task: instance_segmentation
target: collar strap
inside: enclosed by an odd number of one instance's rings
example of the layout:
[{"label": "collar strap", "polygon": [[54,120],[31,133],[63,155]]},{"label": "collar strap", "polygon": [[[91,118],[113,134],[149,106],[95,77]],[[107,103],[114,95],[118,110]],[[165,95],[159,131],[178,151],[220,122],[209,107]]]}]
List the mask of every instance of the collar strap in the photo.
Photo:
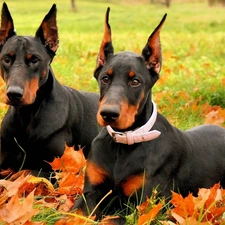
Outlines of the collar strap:
[{"label": "collar strap", "polygon": [[106,128],[110,136],[113,137],[114,141],[119,143],[131,145],[135,143],[144,142],[152,140],[157,138],[161,133],[160,131],[156,130],[154,130],[150,131],[154,124],[156,120],[157,116],[157,109],[156,105],[152,100],[153,106],[153,111],[151,116],[147,123],[135,130],[131,131],[122,132],[118,132],[114,131],[110,125],[107,125]]}]

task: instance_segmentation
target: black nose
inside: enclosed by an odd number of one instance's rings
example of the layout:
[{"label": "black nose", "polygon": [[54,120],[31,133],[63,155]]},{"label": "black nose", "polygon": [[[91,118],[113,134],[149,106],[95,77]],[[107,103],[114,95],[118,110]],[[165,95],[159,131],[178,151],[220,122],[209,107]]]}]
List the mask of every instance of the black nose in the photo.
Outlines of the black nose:
[{"label": "black nose", "polygon": [[23,94],[23,89],[17,86],[11,86],[9,87],[8,87],[7,91],[7,95],[10,101],[15,102],[21,101],[19,100],[22,98]]},{"label": "black nose", "polygon": [[105,121],[110,123],[111,122],[115,122],[118,118],[120,115],[120,109],[118,107],[114,106],[107,106],[105,107],[103,106],[100,112],[100,114]]}]

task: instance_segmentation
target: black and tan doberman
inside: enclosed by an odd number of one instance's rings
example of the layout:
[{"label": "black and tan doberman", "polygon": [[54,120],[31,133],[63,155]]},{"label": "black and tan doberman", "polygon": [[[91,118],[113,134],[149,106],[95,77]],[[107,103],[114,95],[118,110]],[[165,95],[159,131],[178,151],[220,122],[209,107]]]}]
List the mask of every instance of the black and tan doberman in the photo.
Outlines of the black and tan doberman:
[{"label": "black and tan doberman", "polygon": [[[101,203],[93,213],[98,217],[102,215],[102,210],[111,205],[111,213],[119,213],[128,212],[128,203],[138,204],[146,200],[146,196],[151,196],[153,189],[157,188],[158,193],[163,196],[171,197],[171,190],[179,192],[184,196],[191,192],[196,194],[199,188],[208,188],[219,182],[225,187],[225,131],[222,127],[211,125],[200,126],[187,131],[181,131],[170,124],[167,119],[157,112],[156,104],[152,100],[151,89],[159,78],[159,73],[162,65],[160,41],[160,31],[166,18],[166,14],[160,23],[149,37],[146,45],[143,49],[141,55],[127,51],[114,54],[111,38],[111,29],[108,22],[109,8],[106,14],[104,35],[97,61],[97,65],[94,75],[98,82],[100,89],[100,97],[97,118],[99,124],[104,127],[99,134],[93,141],[87,163],[83,197],[76,203],[75,208],[79,208],[85,214],[92,211],[104,196],[112,190],[111,194]],[[125,219],[121,217],[107,222],[109,224],[125,224]]]},{"label": "black and tan doberman", "polygon": [[81,92],[60,84],[55,77],[50,65],[55,55],[58,45],[58,32],[56,20],[56,5],[54,4],[47,15],[46,15],[37,31],[35,36],[17,36],[14,30],[13,20],[6,4],[4,3],[2,9],[2,13],[0,33],[0,59],[1,75],[6,85],[5,102],[10,105],[1,125],[1,144],[0,167],[2,169],[10,168],[17,172],[20,168],[44,172],[48,172],[51,168],[46,161],[51,162],[54,158],[62,155],[64,151],[65,145],[79,147],[84,147],[84,152],[87,157],[89,151],[92,139],[98,134],[98,127],[96,117],[99,95],[93,93]]}]

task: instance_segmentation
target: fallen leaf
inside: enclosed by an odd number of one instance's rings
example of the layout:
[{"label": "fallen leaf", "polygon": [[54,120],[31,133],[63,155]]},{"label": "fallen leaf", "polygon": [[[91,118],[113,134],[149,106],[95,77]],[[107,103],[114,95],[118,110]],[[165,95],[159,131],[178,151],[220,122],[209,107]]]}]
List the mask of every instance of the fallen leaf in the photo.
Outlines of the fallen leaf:
[{"label": "fallen leaf", "polygon": [[17,194],[16,194],[12,197],[8,203],[4,208],[0,210],[0,217],[2,222],[6,222],[10,224],[19,225],[23,224],[30,219],[40,211],[36,209],[33,209],[34,197],[34,191],[33,191],[25,198],[23,200],[19,199]]},{"label": "fallen leaf", "polygon": [[77,172],[77,173],[86,165],[86,161],[84,156],[83,153],[82,149],[75,151],[73,147],[70,147],[66,146],[63,156],[60,158],[55,158],[53,162],[49,162],[49,163],[52,167],[53,170],[59,170],[65,172]]},{"label": "fallen leaf", "polygon": [[27,181],[30,177],[32,175],[29,175],[25,177],[24,178],[24,174],[21,175],[21,176],[14,181],[6,180],[0,180],[0,185],[4,187],[8,190],[8,197],[14,196],[18,191],[21,185],[22,185],[27,182]]},{"label": "fallen leaf", "polygon": [[51,182],[45,178],[41,177],[30,176],[30,177],[27,182],[30,183],[38,184],[39,183],[44,183],[47,188],[51,191],[54,191],[54,188]]},{"label": "fallen leaf", "polygon": [[193,215],[195,211],[195,206],[194,202],[193,198],[194,199],[192,194],[190,194],[185,198],[184,199],[181,195],[174,192],[172,192],[172,198],[170,202],[176,207],[172,211],[183,218],[187,218],[189,216]]},{"label": "fallen leaf", "polygon": [[147,213],[140,216],[139,215],[138,221],[138,225],[142,225],[147,223],[146,222],[150,223],[154,218],[155,220],[155,218],[162,207],[163,205],[160,203],[159,203]]}]

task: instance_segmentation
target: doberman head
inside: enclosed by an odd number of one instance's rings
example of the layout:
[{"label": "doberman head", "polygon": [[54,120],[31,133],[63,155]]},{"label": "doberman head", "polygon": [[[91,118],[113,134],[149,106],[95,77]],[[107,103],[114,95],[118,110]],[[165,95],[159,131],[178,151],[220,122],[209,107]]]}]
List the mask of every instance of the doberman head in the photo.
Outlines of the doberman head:
[{"label": "doberman head", "polygon": [[6,3],[3,3],[0,33],[0,53],[1,75],[6,85],[7,90],[6,91],[5,100],[6,104],[16,106],[14,107],[21,106],[30,105],[35,102],[38,90],[45,82],[47,80],[48,72],[50,68],[50,64],[58,47],[58,34],[56,22],[56,5],[54,4],[47,15],[46,15],[36,33],[35,37],[29,36],[17,36],[14,28],[14,24]]},{"label": "doberman head", "polygon": [[117,130],[125,130],[137,127],[141,124],[136,124],[137,118],[143,110],[147,100],[151,103],[151,89],[155,83],[159,78],[159,73],[161,68],[162,62],[160,40],[160,31],[166,18],[166,13],[159,24],[149,37],[146,45],[142,51],[142,55],[127,51],[115,54],[114,53],[111,37],[111,29],[108,22],[110,9],[108,7],[105,18],[105,28],[104,35],[97,60],[97,65],[94,74],[95,77],[98,81],[100,89],[100,96],[99,109],[97,115],[98,122],[101,126],[105,126],[109,125]]}]

